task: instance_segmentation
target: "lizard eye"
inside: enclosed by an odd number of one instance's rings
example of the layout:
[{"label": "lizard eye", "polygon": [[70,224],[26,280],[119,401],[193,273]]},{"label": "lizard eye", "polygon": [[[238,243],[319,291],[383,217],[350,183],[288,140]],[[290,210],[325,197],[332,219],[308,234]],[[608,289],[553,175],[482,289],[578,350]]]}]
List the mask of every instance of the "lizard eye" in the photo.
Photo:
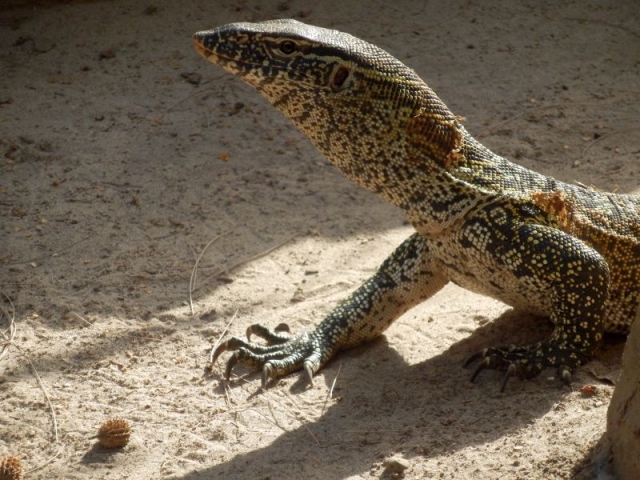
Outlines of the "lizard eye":
[{"label": "lizard eye", "polygon": [[338,91],[344,86],[346,82],[349,77],[350,71],[347,67],[340,66],[334,70],[331,77],[331,86],[334,91]]},{"label": "lizard eye", "polygon": [[292,41],[288,41],[288,40],[283,42],[279,45],[279,49],[282,53],[286,55],[290,55],[296,51],[296,44]]}]

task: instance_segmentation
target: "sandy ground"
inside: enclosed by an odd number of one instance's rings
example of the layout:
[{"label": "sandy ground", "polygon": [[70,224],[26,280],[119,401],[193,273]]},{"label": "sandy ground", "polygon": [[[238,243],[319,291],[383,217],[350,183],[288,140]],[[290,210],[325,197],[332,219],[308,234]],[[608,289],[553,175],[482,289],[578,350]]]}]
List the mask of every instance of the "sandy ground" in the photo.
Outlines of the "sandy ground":
[{"label": "sandy ground", "polygon": [[[385,48],[417,70],[480,140],[518,163],[562,179],[625,192],[640,192],[640,14],[635,0],[553,2],[469,1],[323,2],[246,0],[41,2],[3,0],[0,6],[0,287],[15,305],[16,343],[0,363],[0,455],[20,455],[30,478],[185,479],[230,478],[272,479],[393,477],[382,462],[396,455],[409,462],[404,478],[502,479],[608,478],[606,451],[600,448],[612,386],[598,377],[617,373],[623,343],[610,338],[595,359],[576,373],[573,388],[564,387],[547,372],[532,381],[515,380],[499,394],[500,373],[487,372],[472,386],[462,359],[486,345],[534,342],[549,332],[548,323],[451,286],[395,323],[379,341],[337,357],[320,373],[311,389],[295,373],[261,392],[259,375],[239,368],[227,388],[220,379],[221,361],[211,376],[205,373],[209,350],[237,313],[228,331],[240,335],[250,323],[288,323],[295,333],[310,328],[373,271],[411,231],[399,211],[349,183],[283,118],[249,87],[204,61],[191,47],[191,33],[233,21],[289,17],[350,32]],[[94,446],[99,423],[112,416],[126,418],[135,430],[127,448],[110,452]],[[191,312],[188,302],[189,278],[198,254],[217,236],[202,257]],[[31,367],[38,371],[55,413],[57,425]],[[580,391],[594,384],[595,394]]]}]

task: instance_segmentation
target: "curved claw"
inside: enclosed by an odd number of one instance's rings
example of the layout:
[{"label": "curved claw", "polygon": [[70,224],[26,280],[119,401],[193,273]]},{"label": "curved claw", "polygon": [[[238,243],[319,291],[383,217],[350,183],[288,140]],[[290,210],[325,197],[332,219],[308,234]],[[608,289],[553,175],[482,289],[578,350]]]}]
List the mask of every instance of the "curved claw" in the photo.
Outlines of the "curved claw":
[{"label": "curved claw", "polygon": [[211,363],[215,363],[219,356],[226,351],[233,350],[237,350],[242,347],[250,347],[252,345],[237,337],[232,337],[219,344],[213,354],[212,358]]},{"label": "curved claw", "polygon": [[507,369],[503,377],[500,390],[501,393],[504,393],[505,390],[508,382],[511,377],[516,375],[517,373],[517,368],[516,364],[512,363],[511,363]]},{"label": "curved claw", "polygon": [[468,368],[471,364],[480,359],[483,359],[485,354],[486,349],[475,353],[471,355],[465,360],[463,364],[463,368]]},{"label": "curved claw", "polygon": [[477,360],[482,359],[481,363],[476,367],[469,381],[474,382],[482,370],[489,369],[495,369],[505,371],[501,384],[500,392],[504,392],[510,378],[516,376],[526,379],[534,378],[543,370],[548,367],[557,367],[557,373],[559,377],[566,385],[570,385],[572,380],[572,371],[587,360],[588,356],[571,345],[559,344],[551,342],[540,342],[534,345],[523,346],[509,345],[497,348],[486,348],[481,352],[471,355],[464,363],[465,368]]},{"label": "curved claw", "polygon": [[306,373],[308,379],[308,383],[312,386],[313,386],[313,375],[314,375],[311,364],[307,361],[305,361],[304,364],[304,369]]},{"label": "curved claw", "polygon": [[[235,352],[229,359],[226,365],[225,372],[225,379],[228,381],[230,378],[233,367],[237,364],[238,360],[238,356]],[[215,362],[216,355],[214,352],[214,360]]]},{"label": "curved claw", "polygon": [[572,381],[572,376],[571,371],[569,367],[563,366],[558,368],[558,374],[561,380],[569,387]]},{"label": "curved claw", "polygon": [[275,327],[274,330],[277,333],[285,333],[290,334],[291,332],[289,325],[286,323],[282,322]]},{"label": "curved claw", "polygon": [[228,344],[228,340],[219,344],[218,346],[215,350],[212,357],[211,362],[211,363],[215,363],[219,356],[226,351],[230,349]]},{"label": "curved claw", "polygon": [[238,364],[257,370],[262,370],[262,386],[266,387],[270,380],[276,377],[282,376],[303,368],[311,385],[313,376],[321,367],[333,352],[327,350],[324,340],[321,336],[316,337],[309,333],[304,333],[294,338],[280,326],[273,330],[259,324],[250,326],[246,331],[249,338],[253,333],[267,341],[267,346],[263,343],[256,343],[237,337],[229,338],[216,347],[212,354],[212,363],[216,361],[223,352],[234,351],[225,366],[224,379],[229,380],[234,367]]},{"label": "curved claw", "polygon": [[[490,357],[484,357],[481,363],[477,366],[472,375],[469,382],[473,383],[480,372],[487,368],[489,368],[491,363]],[[474,358],[473,361],[474,361],[478,358]]]},{"label": "curved claw", "polygon": [[262,388],[266,388],[267,383],[270,377],[272,372],[272,368],[270,364],[269,363],[265,363],[262,370],[261,383]]},{"label": "curved claw", "polygon": [[[482,362],[477,366],[472,375],[469,382],[473,383],[479,374],[484,370],[495,366],[493,360],[492,362],[492,357],[487,356],[483,358]],[[510,378],[518,374],[518,366],[514,363],[510,363],[507,368],[503,377],[501,384],[500,392],[503,393],[505,390],[508,382]],[[476,353],[474,360],[478,358]]]},{"label": "curved claw", "polygon": [[247,340],[251,341],[251,336],[254,334],[267,341],[268,345],[275,345],[284,343],[290,340],[289,327],[285,323],[279,325],[273,330],[261,324],[250,325],[246,330],[246,334]]}]

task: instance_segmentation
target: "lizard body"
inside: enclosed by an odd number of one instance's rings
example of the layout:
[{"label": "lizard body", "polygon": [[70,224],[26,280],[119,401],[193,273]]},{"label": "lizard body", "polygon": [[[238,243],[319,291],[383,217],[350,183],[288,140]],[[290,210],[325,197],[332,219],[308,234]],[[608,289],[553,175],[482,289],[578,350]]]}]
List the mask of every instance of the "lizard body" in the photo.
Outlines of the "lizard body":
[{"label": "lizard body", "polygon": [[227,366],[227,378],[236,362],[263,369],[263,381],[304,367],[310,377],[338,351],[359,345],[380,335],[403,312],[432,296],[449,281],[517,307],[548,316],[555,325],[551,339],[532,345],[488,348],[473,358],[483,359],[472,378],[484,368],[506,369],[503,388],[511,375],[531,378],[547,367],[556,367],[565,383],[570,381],[571,372],[589,359],[604,332],[626,333],[639,312],[640,282],[640,197],[614,194],[567,184],[512,163],[489,150],[470,135],[458,119],[415,72],[384,51],[349,34],[308,25],[292,20],[276,20],[258,23],[237,23],[194,34],[194,46],[203,56],[253,86],[298,127],[323,154],[349,179],[402,209],[416,232],[392,253],[375,274],[324,319],[314,330],[292,338],[257,324],[248,328],[247,335],[255,334],[267,340],[268,346],[232,337],[218,347],[214,359],[227,349],[234,352]]}]

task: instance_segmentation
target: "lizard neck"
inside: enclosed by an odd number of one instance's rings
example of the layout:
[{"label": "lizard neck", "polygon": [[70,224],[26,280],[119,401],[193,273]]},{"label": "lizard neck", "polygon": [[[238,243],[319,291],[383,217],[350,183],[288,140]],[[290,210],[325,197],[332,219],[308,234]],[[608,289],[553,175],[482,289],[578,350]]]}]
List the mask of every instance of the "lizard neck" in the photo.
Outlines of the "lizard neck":
[{"label": "lizard neck", "polygon": [[464,136],[470,137],[440,99],[417,76],[391,90],[388,84],[368,80],[369,90],[356,104],[359,110],[354,111],[354,100],[347,95],[324,97],[312,89],[306,91],[299,89],[293,95],[268,84],[258,89],[273,105],[292,121],[329,160],[351,181],[402,209],[410,222],[423,234],[436,234],[457,221],[462,215],[495,193],[475,187],[471,178],[458,178],[449,156],[464,147]]},{"label": "lizard neck", "polygon": [[354,99],[354,92],[326,95],[314,88],[290,90],[268,83],[257,88],[273,105],[292,121],[329,160],[351,181],[402,209],[409,220],[421,234],[433,235],[446,229],[475,207],[490,201],[510,187],[515,196],[523,185],[515,185],[521,178],[532,185],[540,183],[538,174],[530,173],[532,177],[512,175],[518,167],[499,157],[471,137],[456,118],[430,88],[407,67],[402,77],[397,75],[392,80],[375,77],[353,79],[367,88]]}]

